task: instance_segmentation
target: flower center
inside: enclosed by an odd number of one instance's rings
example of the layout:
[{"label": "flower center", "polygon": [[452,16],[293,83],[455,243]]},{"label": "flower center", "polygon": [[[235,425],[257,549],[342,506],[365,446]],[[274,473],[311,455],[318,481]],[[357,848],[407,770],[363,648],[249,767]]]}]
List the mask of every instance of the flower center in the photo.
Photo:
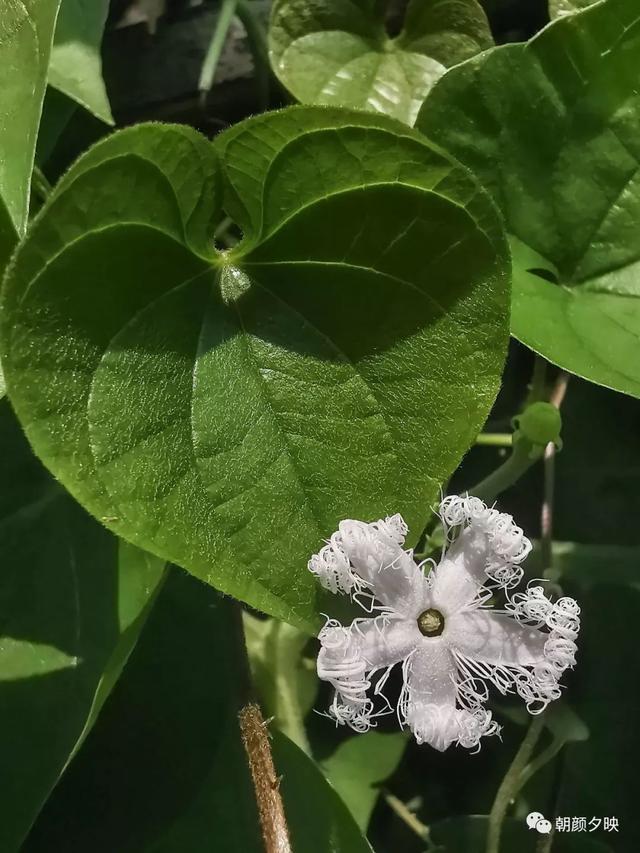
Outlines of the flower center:
[{"label": "flower center", "polygon": [[424,636],[433,637],[441,635],[444,629],[445,621],[441,612],[436,609],[429,608],[418,616],[417,622],[419,630]]}]

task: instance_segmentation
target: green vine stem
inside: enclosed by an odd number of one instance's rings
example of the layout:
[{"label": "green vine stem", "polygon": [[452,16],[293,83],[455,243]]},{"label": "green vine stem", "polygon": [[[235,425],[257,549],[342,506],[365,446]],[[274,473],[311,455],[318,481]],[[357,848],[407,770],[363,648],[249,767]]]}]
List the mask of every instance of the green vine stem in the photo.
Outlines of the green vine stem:
[{"label": "green vine stem", "polygon": [[497,468],[485,478],[468,490],[470,494],[475,496],[490,504],[503,492],[516,483],[529,469],[534,463],[543,457],[544,449],[541,445],[535,445],[524,437],[514,439],[511,455]]},{"label": "green vine stem", "polygon": [[554,738],[554,740],[533,759],[527,765],[523,770],[520,777],[518,786],[521,790],[531,778],[549,762],[555,758],[567,741],[565,738]]},{"label": "green vine stem", "polygon": [[204,59],[200,75],[199,86],[202,104],[206,99],[207,95],[213,85],[216,71],[231,24],[236,14],[238,0],[222,0],[219,14],[210,44]]},{"label": "green vine stem", "polygon": [[510,433],[481,433],[476,437],[475,444],[479,446],[490,446],[508,448],[513,445],[513,435]]},{"label": "green vine stem", "polygon": [[384,800],[391,809],[407,826],[413,832],[427,845],[426,849],[428,853],[437,849],[432,840],[429,827],[421,821],[410,809],[404,802],[390,792],[384,791]]},{"label": "green vine stem", "polygon": [[499,853],[502,829],[505,816],[510,804],[515,798],[521,788],[523,772],[529,763],[533,752],[544,727],[544,713],[534,717],[518,750],[498,789],[488,820],[488,827],[486,853]]},{"label": "green vine stem", "polygon": [[[469,490],[469,493],[479,497],[487,503],[492,503],[500,494],[513,485],[540,459],[545,459],[545,496],[542,512],[544,541],[545,521],[548,528],[552,510],[554,481],[553,470],[556,445],[554,441],[538,443],[518,429],[512,436],[512,453],[500,466]],[[567,389],[569,374],[561,371],[549,395],[546,389],[546,361],[536,356],[527,406],[521,418],[525,417],[528,411],[532,412],[541,407],[543,398],[546,400],[559,411]],[[492,444],[503,447],[504,434],[498,434],[495,439],[489,434],[478,436],[477,444]]]}]

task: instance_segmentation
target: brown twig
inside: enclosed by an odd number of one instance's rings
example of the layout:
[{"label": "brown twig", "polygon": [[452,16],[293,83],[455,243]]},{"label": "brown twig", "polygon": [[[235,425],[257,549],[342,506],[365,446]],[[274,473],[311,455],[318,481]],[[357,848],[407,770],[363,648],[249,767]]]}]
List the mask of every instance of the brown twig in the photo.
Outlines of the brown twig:
[{"label": "brown twig", "polygon": [[564,400],[566,394],[568,383],[570,378],[570,374],[564,371],[561,371],[558,376],[555,382],[549,397],[549,402],[557,408],[560,408]]},{"label": "brown twig", "polygon": [[250,770],[258,808],[259,820],[266,853],[288,853],[292,851],[279,785],[272,757],[267,727],[257,703],[249,703],[240,710],[238,717],[242,739]]}]

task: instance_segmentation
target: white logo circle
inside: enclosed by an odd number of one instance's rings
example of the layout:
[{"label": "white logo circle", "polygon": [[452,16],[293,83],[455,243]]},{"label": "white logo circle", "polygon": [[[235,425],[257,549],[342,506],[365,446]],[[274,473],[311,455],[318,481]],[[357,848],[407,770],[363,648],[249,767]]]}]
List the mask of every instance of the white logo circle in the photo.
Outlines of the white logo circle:
[{"label": "white logo circle", "polygon": [[544,820],[544,815],[538,812],[532,812],[527,815],[526,822],[529,829],[533,829],[536,828],[539,822]]}]

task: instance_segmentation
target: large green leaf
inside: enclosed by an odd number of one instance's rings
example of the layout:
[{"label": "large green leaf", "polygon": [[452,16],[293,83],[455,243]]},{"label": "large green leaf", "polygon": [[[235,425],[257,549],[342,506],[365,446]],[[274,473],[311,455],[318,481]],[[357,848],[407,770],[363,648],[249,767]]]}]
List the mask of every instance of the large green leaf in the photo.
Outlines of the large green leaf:
[{"label": "large green leaf", "polygon": [[2,84],[0,88],[0,268],[12,241],[12,232],[22,235],[26,226],[29,202],[29,190],[38,128],[45,89],[52,40],[60,0],[3,0],[0,9],[0,67],[2,71]]},{"label": "large green leaf", "polygon": [[417,123],[421,130],[451,151],[476,172],[501,207],[513,239],[514,269],[512,334],[536,351],[570,371],[616,390],[640,396],[640,233],[636,224],[640,215],[640,95],[638,91],[638,57],[640,53],[640,7],[635,0],[607,0],[581,12],[557,20],[527,44],[500,47],[449,71],[426,100]]},{"label": "large green leaf", "polygon": [[109,0],[62,0],[55,31],[47,82],[105,122],[112,125],[113,120],[102,76],[100,48],[104,27],[109,7]]},{"label": "large green leaf", "polygon": [[[23,853],[58,850],[68,853],[191,853],[262,853],[262,848],[253,791],[236,718],[246,690],[240,618],[234,604],[179,570],[173,570],[162,590],[136,649],[91,734],[51,799],[23,849]],[[282,735],[275,733],[271,743],[295,853],[368,853],[369,848],[347,810],[310,759]]]},{"label": "large green leaf", "polygon": [[298,100],[304,103],[325,104],[360,108],[385,113],[412,125],[430,88],[448,67],[469,57],[493,44],[486,16],[476,0],[410,0],[402,32],[395,38],[390,38],[385,27],[384,4],[370,0],[277,0],[273,5],[269,36],[270,59],[276,75]]},{"label": "large green leaf", "polygon": [[3,795],[0,810],[0,849],[9,853],[16,850],[69,759],[84,737],[131,650],[163,573],[163,563],[117,540],[87,515],[46,472],[32,454],[6,400],[0,402],[0,611],[0,719]]},{"label": "large green leaf", "polygon": [[238,124],[218,141],[227,209],[246,235],[232,252],[215,252],[211,236],[219,217],[218,168],[212,147],[192,130],[169,126],[139,126],[99,143],[67,174],[33,226],[8,275],[2,295],[3,363],[8,390],[35,450],[77,498],[114,531],[260,609],[313,631],[318,623],[317,585],[305,567],[309,556],[344,517],[372,518],[395,511],[405,514],[415,540],[427,519],[431,502],[483,423],[498,387],[507,336],[507,259],[500,222],[493,206],[467,173],[409,129],[384,117],[315,108],[294,108]]}]

